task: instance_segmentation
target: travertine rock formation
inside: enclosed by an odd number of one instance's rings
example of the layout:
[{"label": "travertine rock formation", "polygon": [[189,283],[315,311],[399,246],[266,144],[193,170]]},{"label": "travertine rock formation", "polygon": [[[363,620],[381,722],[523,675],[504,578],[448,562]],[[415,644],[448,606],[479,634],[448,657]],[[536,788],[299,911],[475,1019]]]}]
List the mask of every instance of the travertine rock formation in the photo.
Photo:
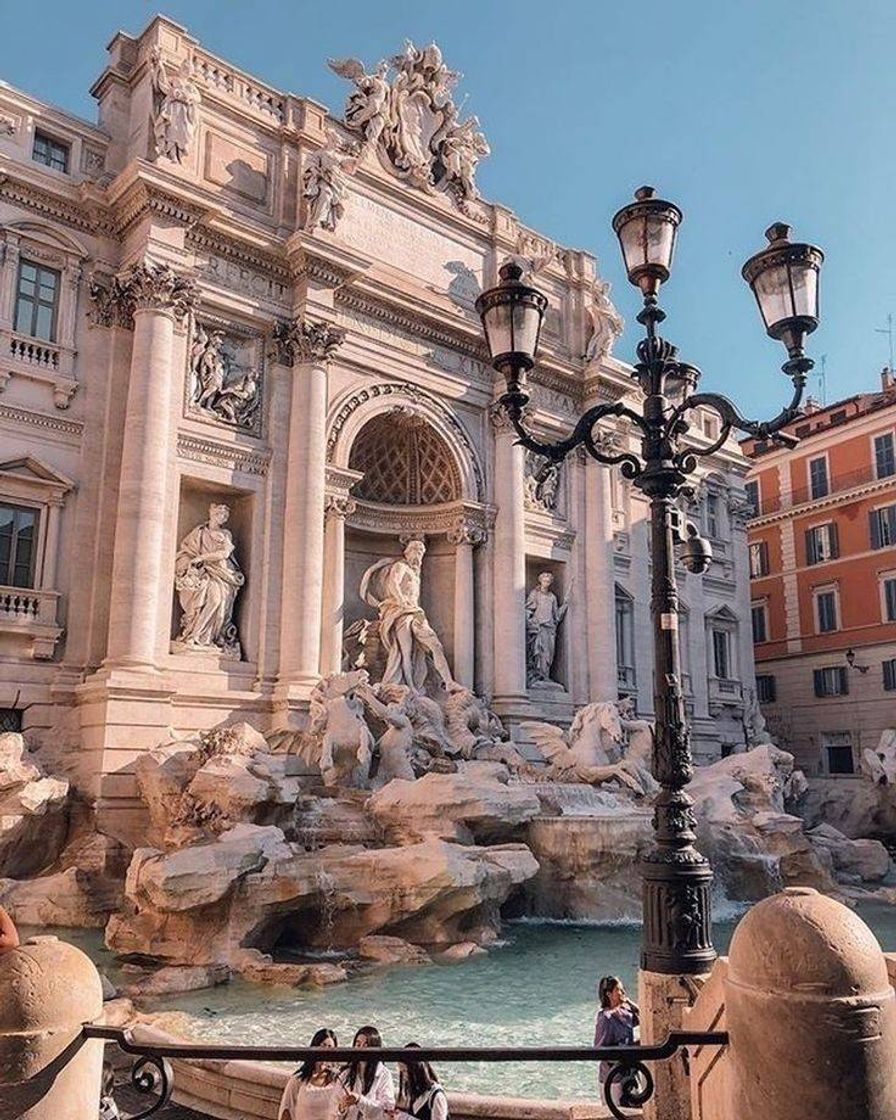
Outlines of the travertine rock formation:
[{"label": "travertine rock formation", "polygon": [[23,737],[17,733],[5,733],[0,736],[0,876],[23,878],[34,875],[48,867],[57,859],[67,837],[69,784],[66,780],[46,776],[26,748]]}]

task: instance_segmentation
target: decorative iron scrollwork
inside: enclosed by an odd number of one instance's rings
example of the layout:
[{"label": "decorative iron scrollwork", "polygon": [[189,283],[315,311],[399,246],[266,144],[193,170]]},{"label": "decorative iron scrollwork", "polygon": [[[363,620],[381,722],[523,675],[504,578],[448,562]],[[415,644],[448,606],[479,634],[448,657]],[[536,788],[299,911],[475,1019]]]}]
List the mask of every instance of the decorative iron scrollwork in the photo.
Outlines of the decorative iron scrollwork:
[{"label": "decorative iron scrollwork", "polygon": [[[647,1066],[640,1062],[628,1060],[613,1064],[603,1085],[604,1101],[612,1115],[618,1120],[629,1120],[631,1114],[622,1111],[623,1108],[640,1110],[647,1101],[651,1099],[655,1086],[654,1079]],[[618,1101],[614,1090],[619,1086]]]},{"label": "decorative iron scrollwork", "polygon": [[128,1116],[123,1120],[142,1120],[156,1113],[170,1101],[174,1085],[174,1076],[172,1068],[167,1058],[148,1054],[138,1058],[131,1069],[130,1079],[132,1088],[140,1094],[157,1094],[157,1098],[148,1108]]}]

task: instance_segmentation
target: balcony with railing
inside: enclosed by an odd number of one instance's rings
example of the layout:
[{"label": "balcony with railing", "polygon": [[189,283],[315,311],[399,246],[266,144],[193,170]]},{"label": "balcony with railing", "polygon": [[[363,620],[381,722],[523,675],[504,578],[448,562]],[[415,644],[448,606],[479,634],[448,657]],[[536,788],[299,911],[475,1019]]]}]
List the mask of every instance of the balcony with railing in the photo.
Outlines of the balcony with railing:
[{"label": "balcony with railing", "polygon": [[77,388],[77,382],[74,377],[74,350],[60,344],[37,338],[7,329],[0,331],[0,352],[4,359],[0,372],[0,378],[6,380],[13,375],[47,383],[52,386],[56,407],[63,409],[67,408]]},{"label": "balcony with railing", "polygon": [[8,586],[0,586],[0,643],[23,638],[31,642],[31,657],[39,660],[52,658],[56,643],[63,632],[58,622],[58,591]]},{"label": "balcony with railing", "polygon": [[828,481],[827,487],[824,493],[813,492],[812,488],[808,485],[792,490],[789,495],[779,495],[761,500],[758,507],[751,515],[755,518],[784,510],[797,509],[801,506],[842,494],[874,482],[889,483],[896,489],[896,474],[886,476],[879,476],[874,465],[869,463],[858,469],[832,476]]}]

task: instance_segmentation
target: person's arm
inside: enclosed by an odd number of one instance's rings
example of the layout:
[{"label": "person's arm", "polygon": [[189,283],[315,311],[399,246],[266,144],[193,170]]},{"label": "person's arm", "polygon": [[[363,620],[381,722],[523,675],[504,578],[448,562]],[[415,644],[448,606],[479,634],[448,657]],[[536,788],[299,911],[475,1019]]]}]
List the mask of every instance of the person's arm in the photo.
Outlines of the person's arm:
[{"label": "person's arm", "polygon": [[638,1005],[630,1000],[626,1000],[627,1004],[633,1016],[633,1025],[638,1027],[640,1020],[640,1011]]},{"label": "person's arm", "polygon": [[608,1040],[610,1032],[610,1026],[608,1017],[602,1014],[598,1014],[595,1025],[594,1047],[597,1048],[603,1047],[609,1044]]},{"label": "person's arm", "polygon": [[20,940],[18,932],[15,925],[6,910],[0,905],[0,954],[7,952],[19,946]]},{"label": "person's arm", "polygon": [[443,1089],[439,1088],[434,1095],[431,1104],[431,1120],[448,1120],[448,1111],[447,1096]]},{"label": "person's arm", "polygon": [[381,1064],[369,1094],[360,1096],[357,1103],[359,1111],[365,1120],[386,1120],[386,1115],[391,1113],[395,1109],[396,1097],[391,1071]]}]

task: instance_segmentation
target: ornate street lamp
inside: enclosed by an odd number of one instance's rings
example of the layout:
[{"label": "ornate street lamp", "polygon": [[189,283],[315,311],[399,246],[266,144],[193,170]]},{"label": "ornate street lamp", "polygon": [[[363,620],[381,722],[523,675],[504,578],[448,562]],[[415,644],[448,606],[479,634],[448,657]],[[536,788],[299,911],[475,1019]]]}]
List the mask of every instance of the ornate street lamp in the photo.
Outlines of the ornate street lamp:
[{"label": "ornate street lamp", "polygon": [[[537,290],[522,284],[522,271],[512,263],[501,268],[501,282],[476,300],[493,363],[507,383],[500,401],[524,447],[557,463],[580,444],[596,460],[619,468],[650,500],[655,683],[655,723],[652,771],[661,788],[654,802],[655,845],[642,861],[643,895],[642,969],[667,974],[706,972],[715,956],[711,938],[710,866],[695,847],[695,816],[686,787],[694,772],[682,689],[678,626],[679,602],[674,565],[675,549],[689,571],[704,572],[712,560],[711,548],[677,506],[699,459],[720,450],[734,428],[759,438],[795,443],[780,430],[796,417],[812,362],[803,352],[804,337],[818,326],[818,276],[824,253],[814,246],[789,242],[789,226],[775,223],[767,232],[769,246],[747,260],[742,273],[754,292],[767,332],[786,346],[788,357],[782,368],[793,384],[793,398],[772,421],[755,421],[743,417],[732,402],[719,394],[694,392],[701,372],[678,358],[676,347],[659,336],[656,328],[666,317],[656,301],[661,284],[669,278],[681,211],[645,186],[613,219],[629,279],[643,294],[643,307],[636,320],[645,328],[633,370],[644,398],[641,413],[619,402],[594,406],[581,416],[568,438],[552,444],[538,440],[526,429],[522,415],[529,398],[524,375],[533,367],[546,300]],[[626,416],[641,433],[640,454],[599,450],[595,430],[602,418]],[[718,438],[700,449],[687,441],[687,414],[699,407],[714,410],[721,420]]]}]

